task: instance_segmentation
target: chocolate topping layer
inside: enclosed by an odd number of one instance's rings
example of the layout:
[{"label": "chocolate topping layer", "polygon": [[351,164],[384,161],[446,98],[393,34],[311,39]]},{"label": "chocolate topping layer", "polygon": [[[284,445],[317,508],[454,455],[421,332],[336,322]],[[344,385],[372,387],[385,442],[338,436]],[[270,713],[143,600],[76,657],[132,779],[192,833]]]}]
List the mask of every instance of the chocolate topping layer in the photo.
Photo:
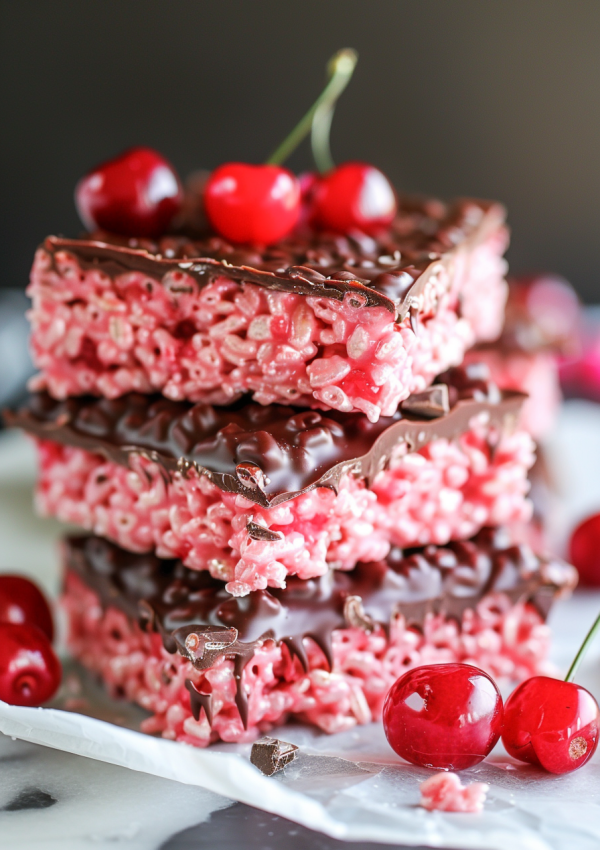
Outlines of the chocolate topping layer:
[{"label": "chocolate topping layer", "polygon": [[198,240],[183,236],[166,236],[157,241],[138,239],[125,240],[105,233],[96,233],[80,239],[47,238],[42,246],[54,262],[58,252],[65,251],[75,256],[83,268],[95,268],[112,277],[133,270],[140,271],[176,292],[189,291],[219,276],[260,285],[270,289],[342,300],[348,295],[352,307],[382,306],[402,320],[411,309],[418,310],[418,296],[437,265],[451,263],[454,250],[466,243],[478,244],[504,223],[504,209],[495,203],[464,199],[449,205],[436,201],[404,198],[398,216],[388,231],[375,238],[357,232],[344,237],[320,232],[295,236],[264,249],[235,246],[216,236]]},{"label": "chocolate topping layer", "polygon": [[510,545],[505,531],[485,528],[473,540],[410,550],[393,550],[386,562],[359,564],[352,572],[332,571],[320,578],[305,580],[289,577],[286,588],[256,591],[240,599],[227,594],[224,583],[212,578],[207,572],[189,570],[178,560],[162,560],[151,554],[133,554],[95,536],[71,537],[65,540],[65,567],[75,572],[99,597],[104,606],[118,606],[130,619],[159,632],[166,649],[188,658],[198,669],[205,669],[222,656],[235,658],[242,716],[244,700],[240,676],[257,646],[270,639],[283,644],[307,667],[304,638],[311,638],[323,652],[324,658],[332,667],[332,631],[350,626],[371,630],[381,624],[386,628],[395,615],[403,615],[409,625],[420,627],[429,611],[460,619],[467,608],[474,608],[485,595],[501,591],[514,602],[531,601],[545,618],[556,593],[572,589],[576,582],[576,570],[561,561],[539,558],[525,545]]},{"label": "chocolate topping layer", "polygon": [[561,561],[539,558],[526,545],[511,545],[506,530],[485,528],[469,541],[406,550],[394,549],[386,561],[359,565],[350,572],[334,570],[322,577],[304,580],[288,576],[286,589],[271,588],[253,592],[245,597],[233,597],[225,591],[225,583],[210,576],[209,572],[188,569],[180,560],[159,558],[150,553],[131,553],[104,539],[90,535],[68,537],[65,542],[66,562],[101,599],[104,605],[117,605],[133,620],[148,621],[161,633],[167,649],[174,652],[183,628],[188,633],[210,627],[222,630],[236,629],[236,638],[244,644],[255,643],[268,636],[277,641],[312,636],[321,646],[334,629],[348,626],[346,615],[357,625],[345,602],[358,596],[362,602],[362,613],[374,623],[387,625],[394,614],[402,613],[411,625],[421,625],[426,614],[431,611],[458,618],[484,596],[494,592],[505,592],[515,603],[523,598],[534,602],[544,617],[556,592],[575,586],[575,569]]},{"label": "chocolate topping layer", "polygon": [[228,408],[217,408],[207,404],[171,401],[162,397],[131,394],[114,400],[77,397],[58,402],[45,393],[32,394],[20,410],[4,414],[8,425],[21,427],[37,436],[98,453],[126,467],[132,455],[144,455],[161,464],[166,473],[203,474],[224,491],[238,493],[264,507],[277,505],[315,487],[328,487],[337,490],[341,476],[350,471],[370,481],[386,465],[394,448],[403,440],[413,452],[435,438],[454,438],[467,430],[473,417],[483,414],[497,426],[516,416],[525,396],[511,392],[500,393],[480,363],[448,370],[429,391],[407,401],[393,416],[371,423],[361,414],[299,410],[277,405],[263,406],[243,400]]}]

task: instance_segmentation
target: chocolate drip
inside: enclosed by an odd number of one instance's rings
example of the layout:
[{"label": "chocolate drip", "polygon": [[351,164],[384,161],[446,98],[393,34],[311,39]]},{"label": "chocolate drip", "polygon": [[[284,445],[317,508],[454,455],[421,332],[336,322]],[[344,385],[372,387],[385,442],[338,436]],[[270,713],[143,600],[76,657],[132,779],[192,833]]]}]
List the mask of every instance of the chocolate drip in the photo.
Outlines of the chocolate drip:
[{"label": "chocolate drip", "polygon": [[287,648],[292,659],[297,657],[304,671],[308,672],[309,667],[308,663],[308,659],[304,645],[304,635],[300,636],[290,637],[284,637],[281,641]]},{"label": "chocolate drip", "polygon": [[[468,430],[473,417],[484,415],[495,427],[514,422],[525,396],[514,392],[500,393],[481,364],[449,370],[426,395],[419,394],[407,400],[393,416],[371,423],[361,414],[299,410],[278,405],[262,406],[245,400],[227,408],[167,400],[160,397],[131,394],[118,399],[74,398],[58,402],[45,393],[32,394],[20,410],[4,413],[8,425],[21,427],[39,437],[99,454],[125,467],[137,455],[156,461],[169,479],[176,471],[186,475],[204,475],[223,491],[239,494],[263,507],[273,507],[316,487],[328,487],[337,491],[341,477],[350,472],[370,482],[385,467],[397,446],[404,441],[409,451],[416,451],[435,438],[453,439]],[[264,540],[268,530],[253,525],[251,531]],[[440,406],[450,406],[446,415],[438,415]]]},{"label": "chocolate drip", "polygon": [[195,720],[198,721],[202,710],[204,710],[209,725],[212,726],[212,694],[204,694],[199,692],[191,680],[187,679],[184,684],[190,695],[190,707]]},{"label": "chocolate drip", "polygon": [[504,223],[504,209],[495,203],[465,199],[448,206],[437,202],[406,199],[402,201],[399,216],[390,229],[375,239],[359,233],[347,236],[313,233],[296,236],[261,251],[233,246],[219,238],[196,240],[183,236],[167,236],[156,242],[139,239],[123,240],[105,233],[91,234],[89,238],[71,239],[48,237],[42,246],[55,269],[61,263],[57,254],[65,252],[76,257],[81,268],[94,268],[111,277],[137,270],[148,276],[148,288],[155,282],[165,287],[176,297],[180,293],[190,293],[217,277],[223,276],[238,282],[250,282],[269,289],[345,301],[358,308],[384,307],[401,320],[411,311],[411,324],[415,330],[419,298],[430,276],[442,265],[452,263],[454,253],[465,243],[478,244]]},{"label": "chocolate drip", "polygon": [[245,730],[248,728],[248,720],[249,710],[248,701],[244,686],[243,677],[243,673],[246,666],[251,659],[252,655],[246,656],[239,655],[235,657],[234,666],[234,677],[236,685],[236,690],[235,701]]}]

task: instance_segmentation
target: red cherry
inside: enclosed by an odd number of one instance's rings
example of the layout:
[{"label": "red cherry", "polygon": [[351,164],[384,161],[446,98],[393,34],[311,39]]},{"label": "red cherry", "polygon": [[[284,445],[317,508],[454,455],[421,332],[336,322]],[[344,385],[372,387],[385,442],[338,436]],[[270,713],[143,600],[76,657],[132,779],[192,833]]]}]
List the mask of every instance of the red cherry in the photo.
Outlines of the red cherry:
[{"label": "red cherry", "polygon": [[600,587],[600,514],[595,514],[584,520],[572,533],[569,549],[569,559],[576,568],[579,574],[581,584],[594,587]]},{"label": "red cherry", "polygon": [[80,180],[76,187],[75,196],[76,205],[82,221],[89,230],[100,229],[125,236],[140,237],[157,237],[165,232],[174,216],[181,208],[183,192],[178,176],[170,163],[151,148],[137,147],[128,150],[117,157],[94,168]]},{"label": "red cherry", "polygon": [[39,706],[53,696],[59,686],[61,678],[61,666],[46,635],[37,626],[8,623],[0,623],[0,699],[12,705],[31,706]]},{"label": "red cherry", "polygon": [[381,171],[370,165],[358,162],[347,162],[334,169],[320,180],[314,189],[313,222],[316,226],[342,233],[358,230],[371,234],[388,226],[394,218],[397,208],[396,196],[393,187]]},{"label": "red cherry", "polygon": [[35,625],[45,633],[49,640],[53,641],[54,631],[51,612],[48,604],[40,589],[31,581],[22,575],[0,575],[0,623],[6,623]]},{"label": "red cherry", "polygon": [[585,689],[573,683],[546,677],[532,677],[521,684],[510,696],[505,706],[505,715],[502,739],[508,753],[516,759],[539,766],[552,773],[559,774],[573,771],[584,765],[593,755],[598,744],[600,724],[600,710],[594,697]]},{"label": "red cherry", "polygon": [[288,235],[297,223],[300,212],[300,185],[294,174],[276,165],[253,165],[241,163],[226,163],[217,168],[211,175],[205,188],[205,206],[207,215],[214,229],[225,238],[238,243],[270,244]]},{"label": "red cherry", "polygon": [[503,711],[502,699],[494,682],[485,672],[473,666],[459,663],[447,663],[422,666],[409,671],[397,680],[386,696],[383,709],[384,730],[389,743],[398,755],[415,765],[451,770],[462,770],[478,764],[490,753],[498,740],[502,729]]}]

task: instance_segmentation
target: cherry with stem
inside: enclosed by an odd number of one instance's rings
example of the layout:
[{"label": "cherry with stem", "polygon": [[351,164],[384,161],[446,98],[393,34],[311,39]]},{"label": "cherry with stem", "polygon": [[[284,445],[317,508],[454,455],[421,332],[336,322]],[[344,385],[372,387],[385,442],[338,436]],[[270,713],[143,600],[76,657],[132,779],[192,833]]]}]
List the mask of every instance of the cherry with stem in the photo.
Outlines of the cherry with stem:
[{"label": "cherry with stem", "polygon": [[336,102],[350,81],[358,59],[356,51],[350,48],[345,48],[338,51],[328,62],[327,69],[329,80],[323,91],[291,132],[266,161],[266,165],[281,165],[291,154],[311,131],[313,155],[318,169],[322,173],[334,167],[329,147],[329,130]]},{"label": "cherry with stem", "polygon": [[320,108],[331,110],[337,99],[348,83],[356,64],[357,56],[353,50],[343,49],[334,55],[328,65],[330,78],[322,93],[302,119],[264,164],[226,163],[217,168],[211,175],[205,187],[204,202],[207,216],[213,227],[218,233],[235,243],[270,244],[281,240],[291,232],[300,219],[302,192],[300,183],[292,173],[280,165],[310,132],[314,116]]},{"label": "cherry with stem", "polygon": [[[374,234],[388,227],[394,218],[397,210],[397,201],[393,187],[385,175],[378,169],[368,163],[351,161],[335,167],[330,148],[330,131],[339,90],[335,98],[324,98],[313,107],[303,121],[312,113],[311,144],[314,161],[320,174],[307,183],[308,220],[313,226],[341,233],[347,233],[358,230],[368,234]],[[336,83],[333,75],[330,85]],[[340,86],[346,85],[342,77]]]},{"label": "cherry with stem", "polygon": [[590,692],[572,681],[589,646],[600,630],[600,614],[586,636],[571,665],[564,681],[542,676],[532,677],[521,684],[511,695],[505,705],[504,726],[502,739],[508,753],[519,760],[541,767],[552,773],[559,774],[571,772],[583,766],[594,754],[600,738],[600,707]]}]

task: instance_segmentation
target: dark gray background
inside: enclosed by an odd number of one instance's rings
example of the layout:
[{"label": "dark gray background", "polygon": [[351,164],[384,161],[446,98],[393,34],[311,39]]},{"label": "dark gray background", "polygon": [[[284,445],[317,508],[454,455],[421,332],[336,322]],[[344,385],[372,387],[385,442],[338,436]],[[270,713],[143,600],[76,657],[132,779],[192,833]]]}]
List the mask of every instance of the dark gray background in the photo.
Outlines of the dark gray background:
[{"label": "dark gray background", "polygon": [[[332,132],[335,159],[364,158],[383,168],[400,189],[445,195],[466,194],[500,198],[507,204],[514,236],[509,256],[514,271],[553,269],[569,277],[588,300],[598,300],[600,273],[597,230],[600,219],[600,2],[594,0],[221,0],[0,0],[1,116],[1,286],[24,286],[35,245],[49,232],[76,233],[80,229],[71,198],[77,178],[92,165],[133,144],[150,144],[168,155],[182,174],[230,159],[263,161],[320,91],[326,59],[340,46],[353,46],[361,53],[357,72],[339,107]],[[307,145],[289,161],[296,170],[310,165]]]}]

